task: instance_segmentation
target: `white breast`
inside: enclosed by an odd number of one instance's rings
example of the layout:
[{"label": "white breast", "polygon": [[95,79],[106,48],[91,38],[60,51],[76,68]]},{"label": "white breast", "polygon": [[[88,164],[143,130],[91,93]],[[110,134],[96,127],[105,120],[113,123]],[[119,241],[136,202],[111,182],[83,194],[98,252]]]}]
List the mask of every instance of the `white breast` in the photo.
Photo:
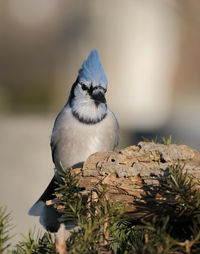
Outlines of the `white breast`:
[{"label": "white breast", "polygon": [[100,151],[106,151],[113,150],[117,146],[119,138],[119,129],[117,121],[113,113],[108,109],[107,117],[100,122],[96,124],[85,124],[80,122],[74,118],[69,107],[64,108],[55,124],[52,135],[52,139],[54,143],[55,149],[54,158],[55,164],[57,169],[60,169],[60,164],[62,164],[64,168],[69,168],[76,164],[84,161],[93,153]]}]

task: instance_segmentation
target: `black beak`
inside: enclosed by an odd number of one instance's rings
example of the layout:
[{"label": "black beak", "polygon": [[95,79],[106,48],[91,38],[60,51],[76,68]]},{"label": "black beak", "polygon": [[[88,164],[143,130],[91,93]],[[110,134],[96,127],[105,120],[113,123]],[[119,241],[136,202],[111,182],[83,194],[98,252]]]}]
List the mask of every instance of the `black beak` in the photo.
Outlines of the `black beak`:
[{"label": "black beak", "polygon": [[91,95],[91,97],[97,104],[102,103],[106,103],[106,101],[104,93],[100,91],[94,91]]}]

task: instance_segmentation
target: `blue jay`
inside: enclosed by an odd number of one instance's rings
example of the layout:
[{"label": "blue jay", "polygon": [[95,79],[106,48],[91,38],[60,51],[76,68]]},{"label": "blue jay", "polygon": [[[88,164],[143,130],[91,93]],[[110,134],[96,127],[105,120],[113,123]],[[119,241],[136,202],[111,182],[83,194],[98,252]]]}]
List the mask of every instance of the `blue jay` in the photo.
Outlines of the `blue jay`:
[{"label": "blue jay", "polygon": [[108,107],[106,103],[105,94],[107,90],[107,79],[97,51],[92,50],[87,60],[83,62],[82,67],[79,71],[78,76],[72,87],[67,103],[58,115],[55,121],[51,137],[51,142],[52,158],[56,168],[54,177],[45,191],[36,203],[32,207],[29,211],[29,214],[35,216],[40,216],[40,222],[48,231],[55,232],[57,231],[60,225],[59,219],[60,215],[53,206],[47,206],[45,201],[52,199],[56,185],[55,181],[60,182],[58,171],[62,171],[62,169],[69,169],[77,166],[84,162],[90,154],[100,151],[106,151],[113,150],[118,145],[119,139],[119,127],[116,117]]}]

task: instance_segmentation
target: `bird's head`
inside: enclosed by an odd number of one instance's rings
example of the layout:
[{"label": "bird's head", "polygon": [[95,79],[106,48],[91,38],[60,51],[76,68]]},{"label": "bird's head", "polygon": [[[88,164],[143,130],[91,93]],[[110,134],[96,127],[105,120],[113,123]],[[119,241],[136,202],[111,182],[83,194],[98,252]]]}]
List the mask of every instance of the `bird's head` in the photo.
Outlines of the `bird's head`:
[{"label": "bird's head", "polygon": [[104,119],[107,113],[107,107],[106,103],[105,94],[107,90],[107,79],[101,63],[99,58],[98,51],[92,50],[89,55],[87,60],[83,62],[82,67],[79,71],[78,77],[76,81],[72,87],[69,99],[69,103],[72,110],[73,115],[80,121],[84,123],[93,124],[97,123]]}]

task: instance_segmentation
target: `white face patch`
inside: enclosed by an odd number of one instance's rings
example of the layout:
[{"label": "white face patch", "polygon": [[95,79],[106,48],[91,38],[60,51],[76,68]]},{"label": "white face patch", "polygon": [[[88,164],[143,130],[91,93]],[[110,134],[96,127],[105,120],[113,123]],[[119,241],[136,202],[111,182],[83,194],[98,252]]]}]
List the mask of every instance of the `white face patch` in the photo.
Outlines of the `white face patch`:
[{"label": "white face patch", "polygon": [[72,110],[72,112],[76,118],[82,122],[87,123],[94,124],[100,121],[104,118],[105,118],[107,111],[107,105],[104,103],[100,103],[97,105],[96,103],[91,97],[88,91],[88,85],[86,90],[81,84],[78,83],[76,87],[74,89],[74,97],[71,104]]}]

